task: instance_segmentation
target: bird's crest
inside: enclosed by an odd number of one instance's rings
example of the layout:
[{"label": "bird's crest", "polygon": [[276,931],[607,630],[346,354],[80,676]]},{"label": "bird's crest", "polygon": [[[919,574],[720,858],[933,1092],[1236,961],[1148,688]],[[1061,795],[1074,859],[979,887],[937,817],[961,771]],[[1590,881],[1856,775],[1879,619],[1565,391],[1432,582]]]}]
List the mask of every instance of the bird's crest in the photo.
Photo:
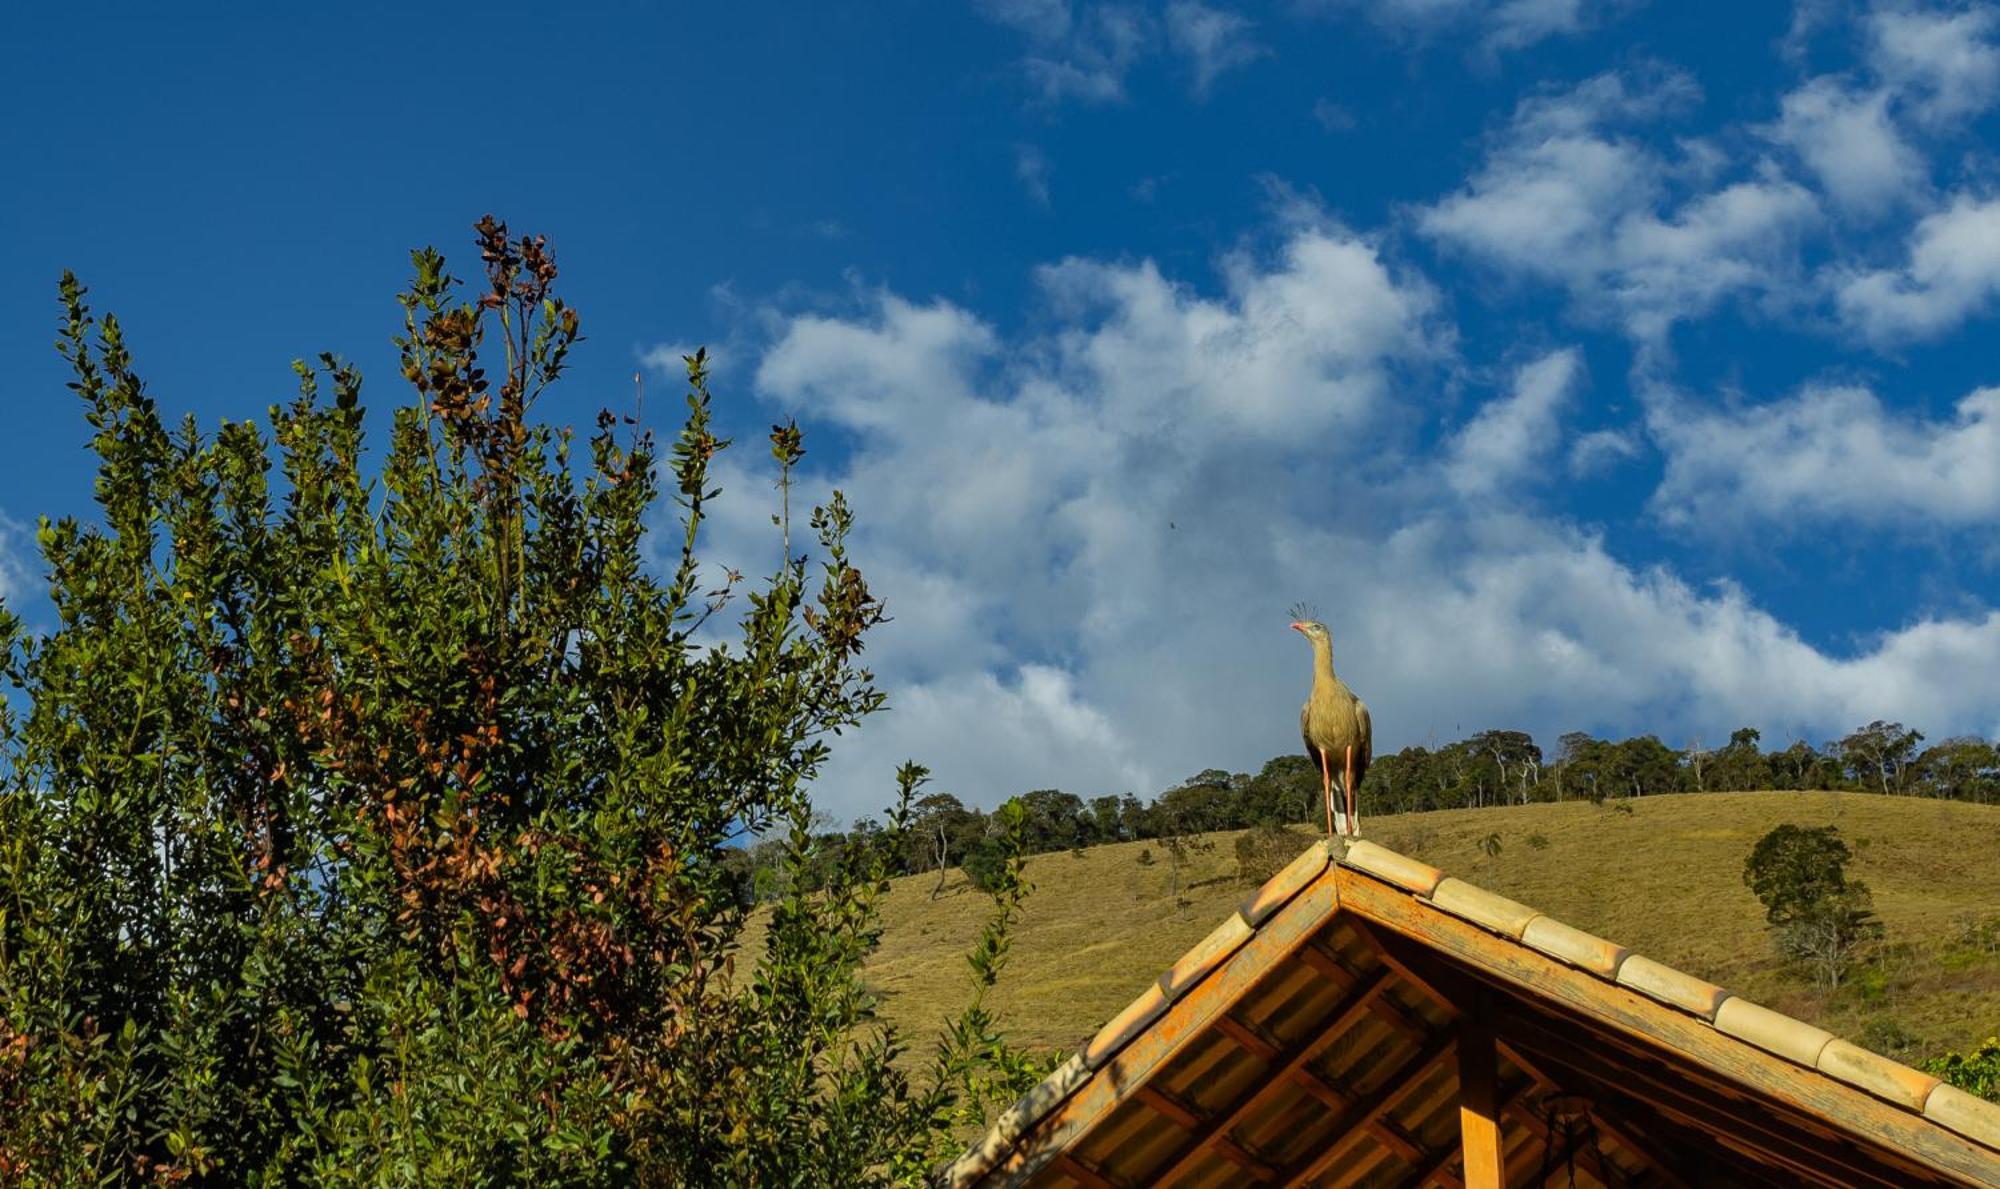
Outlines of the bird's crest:
[{"label": "bird's crest", "polygon": [[1292,620],[1296,622],[1318,622],[1316,608],[1310,604],[1303,602],[1298,602],[1293,604],[1289,611]]}]

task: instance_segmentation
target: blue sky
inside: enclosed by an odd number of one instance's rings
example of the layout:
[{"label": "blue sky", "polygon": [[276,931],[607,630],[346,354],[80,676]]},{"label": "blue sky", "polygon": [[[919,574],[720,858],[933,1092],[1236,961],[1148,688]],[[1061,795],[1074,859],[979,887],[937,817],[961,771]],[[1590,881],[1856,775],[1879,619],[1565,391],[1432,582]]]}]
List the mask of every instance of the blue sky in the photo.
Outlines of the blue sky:
[{"label": "blue sky", "polygon": [[[906,754],[978,804],[1034,787],[1147,794],[1208,765],[1244,769],[1294,747],[1308,654],[1283,613],[1296,598],[1316,602],[1387,749],[1497,726],[1722,742],[1736,725],[1818,741],[1884,716],[1930,734],[2000,733],[1999,555],[2000,365],[1988,350],[2000,288],[1999,13],[1991,5],[1803,2],[1795,7],[1556,0],[1300,0],[1281,4],[986,2],[697,6],[350,7],[301,15],[248,6],[193,15],[134,5],[10,12],[0,44],[5,255],[0,282],[9,428],[0,475],[0,594],[45,623],[29,529],[38,515],[90,514],[85,432],[52,349],[55,278],[72,267],[122,320],[156,398],[213,426],[287,394],[290,359],[334,349],[362,365],[377,409],[401,400],[389,346],[410,247],[433,243],[471,270],[470,223],[487,210],[551,238],[589,339],[545,415],[574,425],[629,401],[635,367],[663,394],[688,345],[714,349],[724,420],[751,441],[786,414],[808,427],[808,486],[846,488],[863,518],[859,557],[896,615],[873,649],[892,710],[840,744],[821,793],[843,818],[880,804]],[[711,544],[718,560],[766,569],[768,480],[755,447],[737,453]]]}]

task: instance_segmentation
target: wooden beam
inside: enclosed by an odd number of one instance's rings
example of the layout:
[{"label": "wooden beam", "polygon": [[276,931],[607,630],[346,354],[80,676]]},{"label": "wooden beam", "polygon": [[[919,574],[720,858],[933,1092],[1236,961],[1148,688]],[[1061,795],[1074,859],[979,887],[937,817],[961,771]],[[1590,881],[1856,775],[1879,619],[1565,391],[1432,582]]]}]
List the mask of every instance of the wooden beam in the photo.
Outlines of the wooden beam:
[{"label": "wooden beam", "polygon": [[1377,997],[1371,1005],[1371,1013],[1389,1027],[1421,1045],[1431,1037],[1431,1030],[1417,1018],[1383,997]]},{"label": "wooden beam", "polygon": [[1204,1123],[1197,1113],[1178,1099],[1149,1084],[1138,1087],[1134,1092],[1135,1099],[1182,1128],[1190,1131],[1199,1129]]},{"label": "wooden beam", "polygon": [[1353,1113],[1341,1121],[1340,1130],[1318,1153],[1307,1157],[1283,1174],[1283,1184],[1289,1189],[1313,1179],[1342,1156],[1351,1145],[1365,1135],[1370,1124],[1385,1115],[1414,1090],[1417,1084],[1452,1052],[1452,1037],[1441,1036],[1426,1050],[1418,1054],[1383,1081],[1369,1098],[1358,1104]]},{"label": "wooden beam", "polygon": [[1124,1189],[1120,1185],[1072,1154],[1065,1152],[1056,1156],[1054,1162],[1056,1170],[1092,1189]]},{"label": "wooden beam", "polygon": [[1337,895],[1343,910],[1407,937],[1508,987],[1512,993],[1555,1004],[1649,1050],[1670,1054],[1812,1119],[1829,1122],[1889,1162],[1900,1157],[1924,1166],[1932,1177],[1977,1181],[1991,1176],[1993,1157],[1988,1151],[1914,1113],[1880,1101],[1859,1090],[1729,1037],[1705,1022],[1472,925],[1375,878],[1344,867],[1337,870]]},{"label": "wooden beam", "polygon": [[[1485,985],[1439,963],[1435,954],[1404,950],[1414,944],[1398,934],[1385,939],[1379,932],[1367,931],[1369,941],[1400,966],[1404,979],[1438,1003],[1471,1002]],[[1650,1168],[1668,1189],[1692,1189],[1691,1183],[1682,1176],[1668,1146],[1655,1142],[1628,1122],[1598,1115],[1599,1130]],[[1559,1092],[1562,1087],[1501,1036],[1496,1036],[1497,1051],[1526,1075],[1503,1104],[1503,1113],[1538,1085],[1548,1092]],[[1458,1156],[1456,1147],[1446,1153],[1446,1166]],[[1409,1182],[1404,1189],[1417,1189],[1421,1182]]]},{"label": "wooden beam", "polygon": [[1557,1161],[1567,1164],[1573,1159],[1601,1183],[1608,1185],[1612,1184],[1599,1151],[1584,1144],[1581,1137],[1566,1137],[1564,1150],[1555,1152],[1555,1137],[1545,1122],[1526,1106],[1525,1102],[1512,1105],[1512,1116],[1534,1135],[1546,1154],[1545,1161]]},{"label": "wooden beam", "polygon": [[977,1184],[996,1187],[1023,1185],[1105,1119],[1143,1085],[1209,1032],[1212,1023],[1278,970],[1298,948],[1310,942],[1338,911],[1337,871],[1329,866],[1259,927],[1235,954],[1178,1000],[1156,1022],[1128,1042],[1083,1084],[1014,1143],[998,1165],[982,1174]]},{"label": "wooden beam", "polygon": [[[1601,1131],[1644,1163],[1671,1189],[1693,1189],[1677,1170],[1676,1163],[1665,1150],[1623,1123],[1598,1115],[1596,1121]],[[1499,1051],[1531,1079],[1526,1085],[1541,1084],[1548,1092],[1559,1092],[1561,1088],[1538,1064],[1502,1039],[1497,1042]]]},{"label": "wooden beam", "polygon": [[1392,1152],[1405,1163],[1415,1167],[1420,1167],[1428,1163],[1428,1153],[1402,1128],[1387,1120],[1377,1119],[1367,1127],[1371,1138]]},{"label": "wooden beam", "polygon": [[1702,1137],[1721,1141],[1734,1137],[1764,1160],[1784,1168],[1808,1184],[1883,1187],[1915,1184],[1899,1162],[1876,1160],[1858,1164],[1839,1143],[1821,1141],[1796,1129],[1788,1132],[1782,1122],[1759,1119],[1756,1113],[1713,1101],[1700,1086],[1676,1085],[1637,1062],[1613,1061],[1577,1042],[1577,1037],[1549,1030],[1548,1026],[1503,1010],[1500,1028],[1514,1040],[1513,1049],[1530,1048],[1533,1061],[1555,1073],[1560,1085],[1600,1096],[1609,1093],[1626,1095]]},{"label": "wooden beam", "polygon": [[1473,1005],[1470,1017],[1461,1024],[1457,1037],[1459,1119],[1463,1175],[1467,1189],[1504,1189],[1504,1174],[1498,1096],[1497,1062],[1489,1006],[1483,992]]},{"label": "wooden beam", "polygon": [[[1450,1171],[1461,1159],[1460,1145],[1451,1144],[1425,1161],[1411,1177],[1402,1182],[1401,1189],[1419,1189],[1432,1184],[1442,1184],[1458,1189],[1464,1182]],[[1532,1077],[1522,1079],[1503,1094],[1500,1107],[1502,1116],[1517,1103],[1523,1101],[1529,1092],[1537,1087],[1537,1083]]]},{"label": "wooden beam", "polygon": [[1410,966],[1387,944],[1382,936],[1357,915],[1349,916],[1348,923],[1359,938],[1366,943],[1376,958],[1437,1005],[1452,1019],[1461,1014],[1459,1005],[1452,996]]},{"label": "wooden beam", "polygon": [[1302,1074],[1309,1078],[1308,1088],[1315,1084],[1337,1095],[1345,1106],[1351,1097],[1334,1090],[1305,1067],[1368,1009],[1370,1001],[1387,985],[1386,971],[1380,971],[1354,985],[1330,1018],[1287,1056],[1280,1067],[1273,1070],[1230,1108],[1203,1124],[1181,1155],[1153,1177],[1156,1184],[1169,1186],[1198,1160],[1204,1148],[1216,1143],[1291,1080]]},{"label": "wooden beam", "polygon": [[1268,1062],[1277,1059],[1283,1052],[1281,1047],[1249,1026],[1230,1015],[1224,1014],[1215,1021],[1215,1028],[1243,1049],[1259,1059]]},{"label": "wooden beam", "polygon": [[1357,981],[1358,976],[1343,965],[1335,958],[1316,945],[1308,945],[1300,948],[1295,956],[1297,960],[1308,966],[1343,988],[1350,986]]}]

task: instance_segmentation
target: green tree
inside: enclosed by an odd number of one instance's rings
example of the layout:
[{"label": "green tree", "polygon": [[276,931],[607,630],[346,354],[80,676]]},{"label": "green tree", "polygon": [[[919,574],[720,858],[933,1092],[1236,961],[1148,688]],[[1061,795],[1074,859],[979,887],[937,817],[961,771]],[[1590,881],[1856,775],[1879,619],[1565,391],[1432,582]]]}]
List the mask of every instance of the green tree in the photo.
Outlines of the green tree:
[{"label": "green tree", "polygon": [[1986,802],[1992,800],[2000,780],[2000,756],[1990,742],[1974,737],[1955,737],[1943,741],[1925,750],[1914,762],[1913,770],[1918,787],[1928,795],[1950,799]]},{"label": "green tree", "polygon": [[1543,754],[1528,733],[1515,730],[1486,730],[1467,740],[1467,746],[1474,754],[1492,763],[1495,787],[1503,796],[1524,804],[1531,800],[1539,783]]},{"label": "green tree", "polygon": [[[707,588],[698,549],[718,452],[704,355],[689,356],[685,421],[666,453],[607,413],[574,466],[571,437],[529,417],[581,336],[546,245],[487,218],[477,228],[485,276],[467,300],[435,251],[416,252],[399,351],[416,400],[395,413],[377,471],[365,459],[360,375],[331,355],[299,369],[299,396],[256,425],[168,426],[139,381],[116,319],[93,320],[76,281],[64,278],[61,340],[98,460],[98,522],[43,522],[38,536],[57,624],[39,637],[0,611],[0,1048],[0,1181],[63,1185],[133,1180],[284,1184],[775,1183],[810,1168],[834,1184],[916,1178],[952,1145],[953,1131],[1035,1072],[1000,1041],[983,1006],[1023,891],[1016,849],[975,958],[972,998],[918,1078],[858,977],[923,771],[907,765],[887,824],[820,855],[807,790],[835,734],[883,702],[859,654],[882,613],[845,545],[854,517],[839,494],[810,514],[815,561],[797,552],[782,508],[783,565],[747,595],[733,575]],[[783,841],[762,952],[744,951],[743,862],[731,846],[749,832]],[[664,485],[679,510],[662,573],[647,564],[649,518]],[[801,448],[783,433],[772,447],[785,481]]]},{"label": "green tree", "polygon": [[1032,853],[1074,848],[1087,840],[1087,827],[1084,804],[1079,796],[1056,789],[1043,789],[1025,793],[1019,798],[1024,814],[1027,847]]},{"label": "green tree", "polygon": [[1705,765],[1704,782],[1708,789],[1716,791],[1750,791],[1772,787],[1773,780],[1769,764],[1759,749],[1760,734],[1756,729],[1745,727],[1733,732],[1728,745],[1710,755]]},{"label": "green tree", "polygon": [[1863,786],[1875,785],[1883,793],[1902,793],[1906,777],[1924,737],[1921,733],[1904,727],[1899,723],[1877,720],[1845,737],[1838,743],[1840,759],[1850,779]]},{"label": "green tree", "polygon": [[1881,935],[1882,930],[1872,911],[1872,899],[1865,884],[1846,877],[1846,866],[1853,856],[1834,826],[1806,827],[1786,823],[1771,830],[1759,840],[1745,861],[1743,880],[1764,905],[1781,953],[1808,966],[1825,992],[1837,989],[1863,942]]},{"label": "green tree", "polygon": [[944,889],[948,870],[954,854],[959,853],[954,844],[974,817],[957,797],[947,793],[936,793],[920,798],[914,805],[910,825],[911,844],[906,862],[910,871],[934,870],[938,877],[931,894],[934,900]]}]

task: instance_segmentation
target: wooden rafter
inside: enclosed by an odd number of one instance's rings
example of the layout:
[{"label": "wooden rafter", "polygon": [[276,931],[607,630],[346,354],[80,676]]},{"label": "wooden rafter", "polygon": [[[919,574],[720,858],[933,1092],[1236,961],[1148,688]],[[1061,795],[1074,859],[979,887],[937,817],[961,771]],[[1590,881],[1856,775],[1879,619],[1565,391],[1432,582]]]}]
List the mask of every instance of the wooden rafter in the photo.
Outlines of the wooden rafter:
[{"label": "wooden rafter", "polygon": [[1071,1153],[1060,1153],[1054,1159],[1054,1167],[1065,1175],[1092,1189],[1124,1189],[1119,1184]]},{"label": "wooden rafter", "polygon": [[1077,1090],[1067,1096],[998,1162],[980,1174],[979,1184],[998,1186],[1024,1185],[1110,1116],[1134,1093],[1185,1053],[1194,1042],[1210,1034],[1215,1020],[1226,1014],[1314,938],[1337,910],[1336,872],[1328,867],[1305,884],[1223,964],[1169,1007],[1159,1020],[1116,1050]]},{"label": "wooden rafter", "polygon": [[1598,1149],[1583,1142],[1583,1137],[1568,1137],[1567,1145],[1560,1152],[1555,1149],[1556,1137],[1545,1122],[1522,1102],[1512,1107],[1512,1117],[1526,1128],[1536,1139],[1543,1151],[1545,1160],[1566,1165],[1572,1160],[1598,1181],[1607,1186],[1613,1184]]},{"label": "wooden rafter", "polygon": [[1367,918],[1371,928],[1403,934],[1449,962],[1461,964],[1525,1002],[1544,1003],[1589,1021],[1597,1036],[1625,1041],[1656,1056],[1670,1055],[1677,1075],[1706,1086],[1733,1085],[1738,1096],[1775,1105],[1802,1121],[1839,1119],[1838,1132],[1867,1147],[1865,1160],[1880,1169],[1869,1178],[1880,1182],[1893,1170],[1909,1169],[1902,1183],[1949,1183],[1991,1175],[1992,1156],[1968,1140],[1930,1123],[1924,1118],[1719,1032],[1708,1023],[1463,921],[1377,879],[1341,868],[1336,889],[1343,913]]},{"label": "wooden rafter", "polygon": [[1352,1115],[1342,1120],[1341,1128],[1334,1138],[1316,1154],[1309,1156],[1283,1174],[1283,1184],[1289,1189],[1315,1177],[1342,1156],[1351,1145],[1365,1135],[1369,1126],[1391,1110],[1414,1090],[1419,1081],[1451,1054],[1453,1037],[1447,1034],[1437,1037],[1430,1046],[1411,1059],[1381,1083],[1373,1094],[1357,1105]]},{"label": "wooden rafter", "polygon": [[[1483,984],[1447,968],[1433,968],[1437,960],[1429,954],[1403,953],[1404,946],[1412,944],[1395,935],[1384,935],[1356,922],[1357,932],[1377,950],[1378,957],[1398,971],[1405,981],[1448,1010],[1454,1009],[1456,1001],[1469,1000]],[[1650,1168],[1666,1185],[1687,1189],[1688,1183],[1675,1168],[1676,1162],[1661,1145],[1644,1141],[1632,1129],[1621,1126],[1617,1120],[1599,1118],[1600,1130]],[[1562,1089],[1562,1083],[1536,1066],[1532,1059],[1515,1045],[1508,1045],[1503,1035],[1498,1043],[1509,1059],[1550,1092]]]},{"label": "wooden rafter", "polygon": [[[1811,1184],[1905,1186],[1923,1182],[1889,1175],[1884,1166],[1856,1162],[1835,1142],[1817,1142],[1749,1107],[1753,1104],[1719,1105],[1717,1097],[1673,1082],[1645,1068],[1645,1061],[1613,1061],[1548,1028],[1547,1024],[1509,1011],[1503,1030],[1528,1054],[1572,1090],[1587,1086],[1631,1096],[1647,1107],[1703,1136],[1739,1138],[1757,1156],[1779,1164]],[[1615,1052],[1622,1047],[1608,1041],[1600,1047]]]},{"label": "wooden rafter", "polygon": [[[1672,1189],[1692,1189],[1675,1168],[1675,1163],[1664,1150],[1621,1122],[1599,1115],[1595,1120],[1600,1130],[1620,1147],[1631,1153]],[[1515,1065],[1528,1075],[1532,1084],[1539,1084],[1551,1092],[1560,1091],[1560,1085],[1540,1068],[1538,1064],[1502,1039],[1499,1043],[1500,1050]]]},{"label": "wooden rafter", "polygon": [[1240,1047],[1261,1060],[1268,1062],[1277,1059],[1283,1052],[1282,1046],[1231,1015],[1225,1014],[1218,1017],[1215,1023],[1216,1029]]},{"label": "wooden rafter", "polygon": [[1186,1150],[1155,1178],[1159,1185],[1168,1185],[1186,1172],[1200,1157],[1204,1149],[1211,1148],[1288,1082],[1297,1082],[1303,1074],[1306,1086],[1324,1101],[1324,1096],[1312,1088],[1316,1086],[1337,1095],[1344,1105],[1351,1103],[1351,1097],[1331,1088],[1306,1066],[1368,1009],[1369,1002],[1387,985],[1387,971],[1378,971],[1353,985],[1329,1022],[1289,1053],[1256,1051],[1259,1057],[1280,1066],[1228,1109],[1199,1126]]}]

